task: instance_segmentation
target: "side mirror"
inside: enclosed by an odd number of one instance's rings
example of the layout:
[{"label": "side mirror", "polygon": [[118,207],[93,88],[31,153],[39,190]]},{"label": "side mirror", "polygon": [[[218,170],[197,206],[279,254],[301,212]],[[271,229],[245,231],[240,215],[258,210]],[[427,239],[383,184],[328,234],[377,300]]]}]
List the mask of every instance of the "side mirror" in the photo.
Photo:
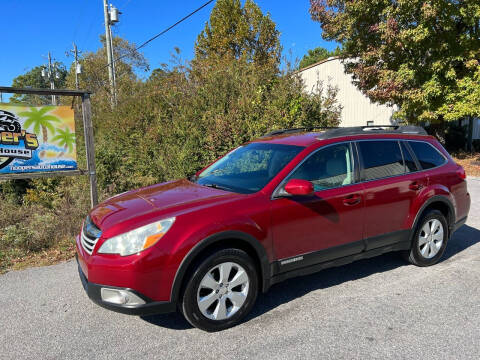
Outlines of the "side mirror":
[{"label": "side mirror", "polygon": [[292,179],[287,182],[287,183],[284,188],[284,189],[288,194],[295,195],[312,195],[314,192],[314,187],[312,182],[306,180],[298,179]]}]

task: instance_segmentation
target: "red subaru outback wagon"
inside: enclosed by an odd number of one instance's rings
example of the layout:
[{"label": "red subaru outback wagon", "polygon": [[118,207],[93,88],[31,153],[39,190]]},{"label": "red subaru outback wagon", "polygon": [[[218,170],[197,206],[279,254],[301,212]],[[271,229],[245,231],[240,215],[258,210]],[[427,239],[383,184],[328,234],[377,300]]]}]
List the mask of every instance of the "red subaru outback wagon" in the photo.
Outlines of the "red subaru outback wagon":
[{"label": "red subaru outback wagon", "polygon": [[89,297],[103,307],[126,314],[145,315],[180,310],[192,325],[208,331],[222,330],[239,323],[253,307],[259,291],[267,291],[271,285],[285,279],[393,251],[401,251],[410,263],[420,266],[431,266],[440,260],[451,234],[466,221],[470,205],[464,169],[455,163],[440,143],[419,127],[358,127],[309,132],[298,129],[280,130],[238,147],[190,178],[155,185],[117,195],[94,208],[86,219],[76,242],[80,277]]}]

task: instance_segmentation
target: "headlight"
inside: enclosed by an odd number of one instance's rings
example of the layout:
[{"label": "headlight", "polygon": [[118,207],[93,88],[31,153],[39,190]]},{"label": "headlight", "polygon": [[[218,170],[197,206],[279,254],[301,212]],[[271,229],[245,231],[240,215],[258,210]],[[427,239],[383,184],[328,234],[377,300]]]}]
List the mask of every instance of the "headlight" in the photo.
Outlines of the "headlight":
[{"label": "headlight", "polygon": [[175,221],[175,217],[166,219],[152,223],[123,234],[110,238],[104,242],[98,251],[99,253],[112,254],[119,254],[123,256],[134,254],[144,250],[152,246],[162,238],[170,228]]}]

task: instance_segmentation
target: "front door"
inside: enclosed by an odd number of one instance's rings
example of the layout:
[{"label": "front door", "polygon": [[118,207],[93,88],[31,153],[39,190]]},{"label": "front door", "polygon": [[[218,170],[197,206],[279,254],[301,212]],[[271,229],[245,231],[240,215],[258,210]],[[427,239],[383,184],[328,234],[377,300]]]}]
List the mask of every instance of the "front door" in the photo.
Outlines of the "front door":
[{"label": "front door", "polygon": [[[350,255],[362,251],[364,247],[362,239],[363,225],[363,212],[364,202],[362,185],[355,183],[354,169],[356,165],[352,151],[352,144],[348,143],[329,145],[314,152],[281,183],[279,191],[275,192],[271,207],[272,215],[272,231],[275,256],[280,262],[280,272],[289,270],[296,267],[302,267],[336,258]],[[289,179],[302,179],[310,181],[314,184],[314,194],[306,196],[291,196],[282,191],[282,187]]]}]

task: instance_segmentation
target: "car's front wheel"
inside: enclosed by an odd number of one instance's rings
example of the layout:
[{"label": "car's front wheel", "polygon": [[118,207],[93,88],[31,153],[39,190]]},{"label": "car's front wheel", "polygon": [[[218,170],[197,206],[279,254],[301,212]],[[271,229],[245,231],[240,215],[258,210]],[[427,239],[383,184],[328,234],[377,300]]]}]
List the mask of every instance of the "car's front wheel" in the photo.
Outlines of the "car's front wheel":
[{"label": "car's front wheel", "polygon": [[258,292],[258,276],[255,264],[247,253],[238,249],[223,249],[212,254],[199,263],[196,267],[186,285],[181,304],[183,316],[194,326],[207,331],[219,331],[236,325],[248,314],[255,302]]}]

